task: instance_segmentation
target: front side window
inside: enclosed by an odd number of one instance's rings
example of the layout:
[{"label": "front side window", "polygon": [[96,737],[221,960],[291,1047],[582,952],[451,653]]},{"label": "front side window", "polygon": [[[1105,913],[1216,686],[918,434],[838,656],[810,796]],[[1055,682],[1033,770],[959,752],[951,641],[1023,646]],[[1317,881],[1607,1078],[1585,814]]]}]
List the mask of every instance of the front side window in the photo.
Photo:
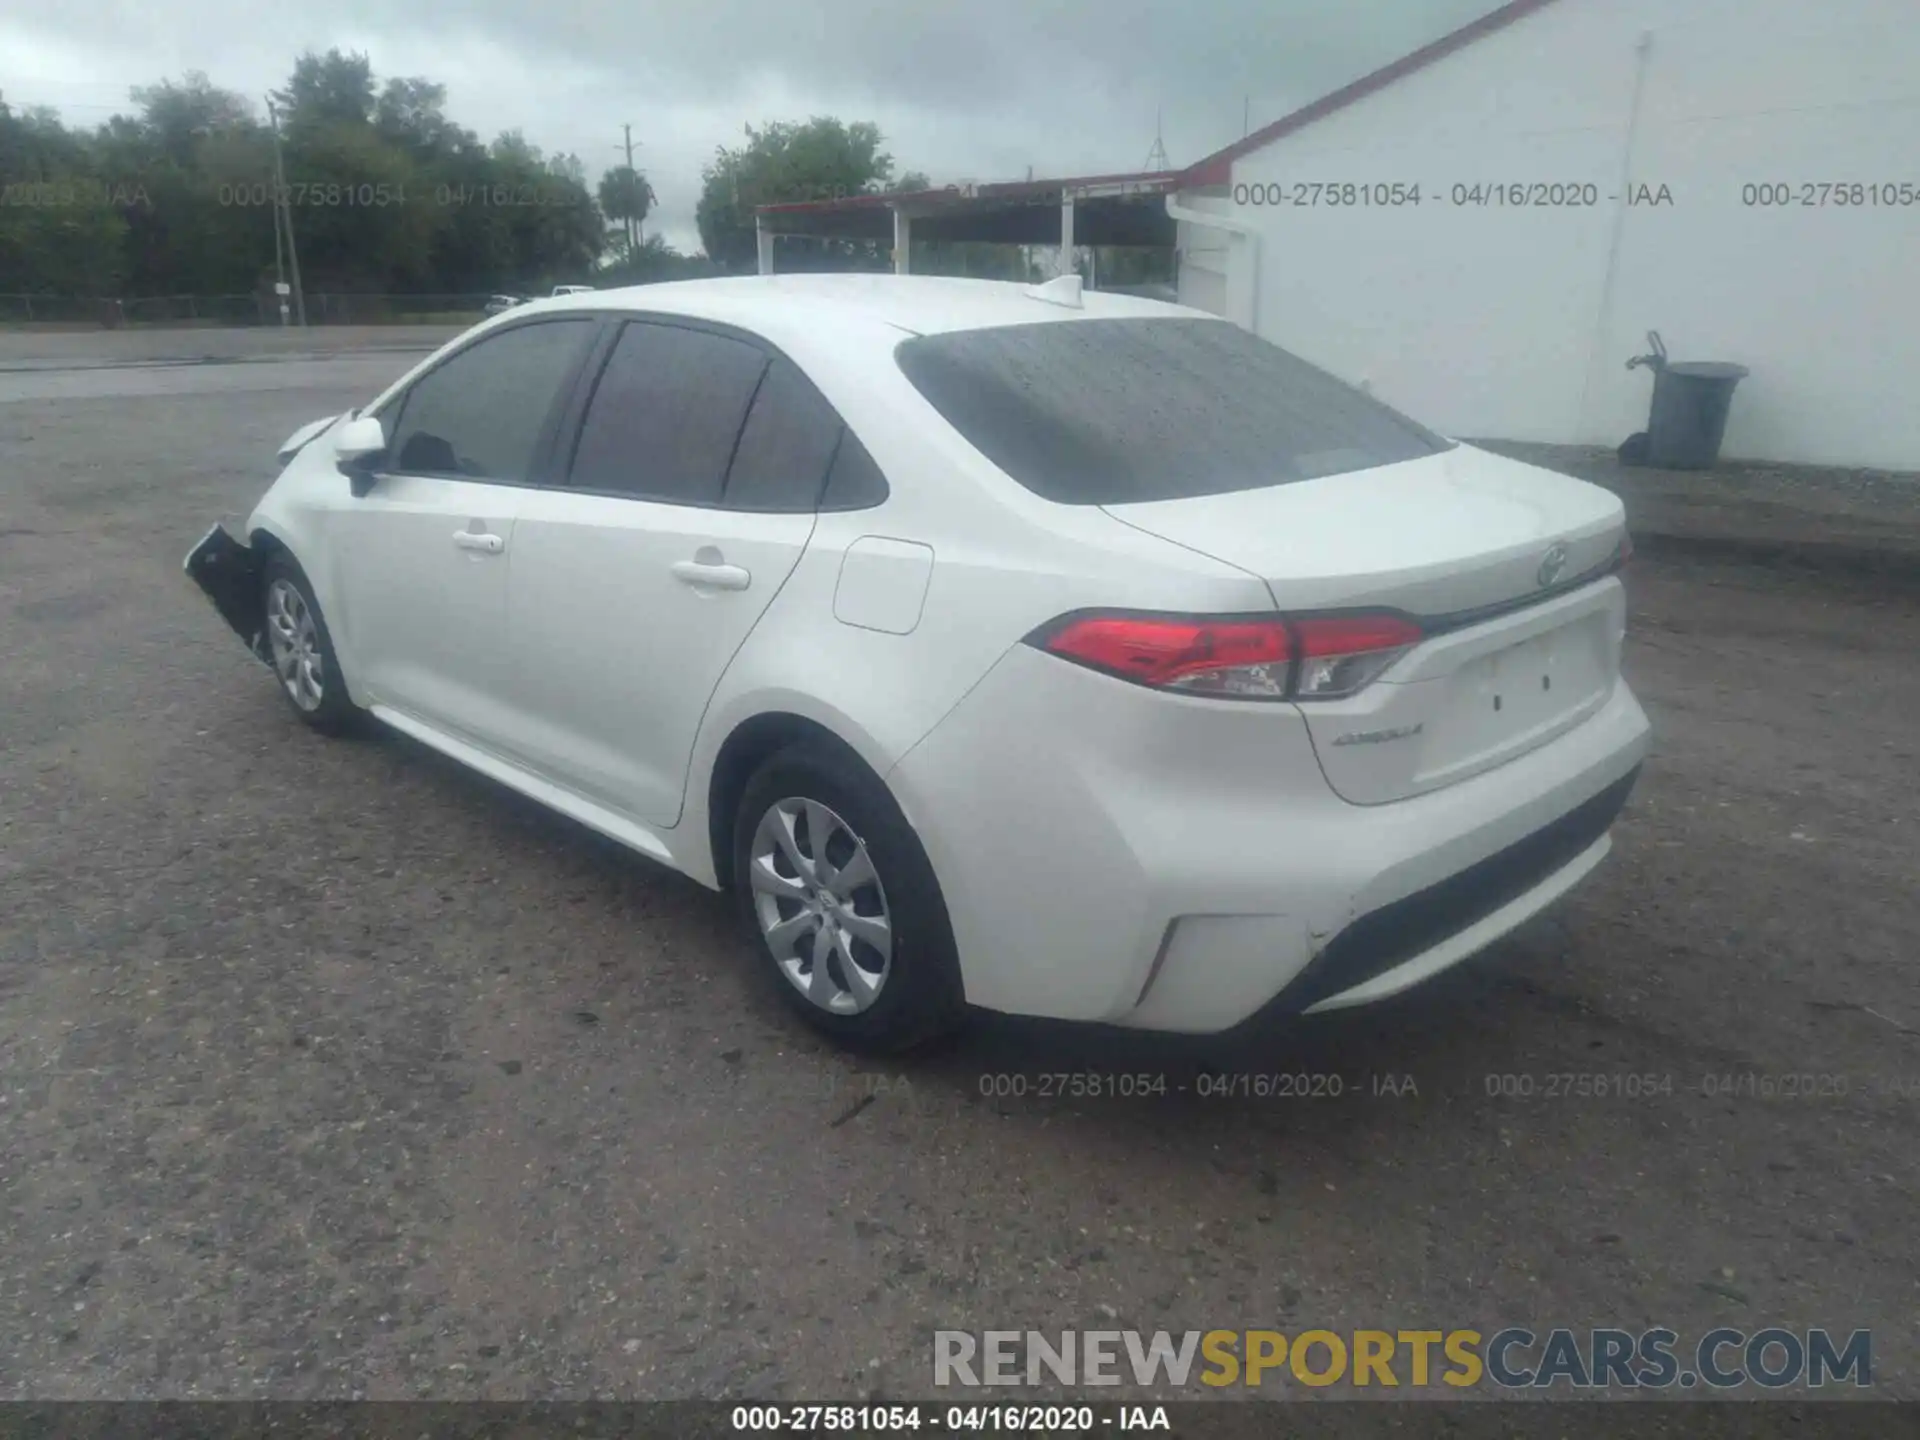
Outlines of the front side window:
[{"label": "front side window", "polygon": [[1451,442],[1284,350],[1225,321],[1179,318],[1077,320],[943,333],[906,340],[895,351],[902,372],[947,422],[1005,473],[1037,495],[1063,504],[1106,505],[1220,494],[1351,472],[1441,453]]},{"label": "front side window", "polygon": [[533,483],[531,468],[540,439],[561,388],[595,327],[589,318],[577,318],[519,326],[481,340],[434,369],[411,387],[393,418],[382,417],[389,444],[390,468],[398,473],[468,478],[514,484]]}]

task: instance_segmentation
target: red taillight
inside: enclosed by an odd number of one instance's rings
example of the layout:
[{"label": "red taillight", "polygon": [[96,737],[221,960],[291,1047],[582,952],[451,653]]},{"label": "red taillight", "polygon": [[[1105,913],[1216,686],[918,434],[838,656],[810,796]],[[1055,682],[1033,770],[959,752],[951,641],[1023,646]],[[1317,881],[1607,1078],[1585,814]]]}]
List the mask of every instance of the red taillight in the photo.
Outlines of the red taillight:
[{"label": "red taillight", "polygon": [[1261,619],[1097,614],[1074,616],[1036,634],[1033,642],[1052,653],[1141,684],[1227,698],[1274,699],[1325,699],[1348,695],[1369,683],[1422,636],[1418,627],[1397,614],[1372,613],[1351,615]]},{"label": "red taillight", "polygon": [[1150,686],[1247,697],[1284,698],[1292,648],[1286,626],[1278,621],[1098,615],[1071,619],[1041,642],[1050,652]]},{"label": "red taillight", "polygon": [[1302,657],[1292,693],[1295,699],[1336,699],[1351,695],[1367,686],[1423,637],[1419,627],[1400,615],[1386,613],[1307,617],[1294,621]]},{"label": "red taillight", "polygon": [[1305,617],[1292,622],[1299,641],[1302,656],[1328,657],[1402,648],[1420,642],[1422,631],[1408,620],[1394,614],[1363,614],[1347,616]]}]

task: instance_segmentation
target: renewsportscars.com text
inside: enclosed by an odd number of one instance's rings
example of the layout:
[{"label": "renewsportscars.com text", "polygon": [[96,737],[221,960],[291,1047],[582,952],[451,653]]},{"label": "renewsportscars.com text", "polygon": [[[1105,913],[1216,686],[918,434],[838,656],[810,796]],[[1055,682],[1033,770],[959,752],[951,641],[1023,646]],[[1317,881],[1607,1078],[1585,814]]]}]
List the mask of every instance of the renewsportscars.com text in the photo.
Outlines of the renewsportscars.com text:
[{"label": "renewsportscars.com text", "polygon": [[935,1331],[932,1378],[936,1387],[1074,1386],[1275,1387],[1290,1385],[1460,1389],[1490,1385],[1507,1389],[1666,1389],[1872,1385],[1871,1332],[1857,1329],[1840,1338],[1826,1329],[1715,1329],[1688,1344],[1673,1329],[1550,1328],[1509,1327],[1487,1334],[1477,1330],[1268,1330],[1154,1331]]}]

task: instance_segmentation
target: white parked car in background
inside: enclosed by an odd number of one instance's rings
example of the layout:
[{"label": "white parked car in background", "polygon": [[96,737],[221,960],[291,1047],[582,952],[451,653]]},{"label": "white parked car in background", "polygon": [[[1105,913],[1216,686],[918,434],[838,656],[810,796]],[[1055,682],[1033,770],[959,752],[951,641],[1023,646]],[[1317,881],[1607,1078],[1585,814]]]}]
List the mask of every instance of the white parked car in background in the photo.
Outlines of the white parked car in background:
[{"label": "white parked car in background", "polygon": [[800,1013],[846,1044],[897,1049],[951,1028],[969,1006],[1173,1031],[1215,1032],[1265,1012],[1321,1011],[1391,996],[1483,947],[1568,890],[1599,863],[1648,744],[1647,719],[1621,677],[1623,508],[1606,490],[1451,442],[1224,320],[1149,300],[980,281],[829,274],[660,284],[533,303],[470,330],[359,411],[307,426],[280,452],[285,468],[236,538],[216,526],[186,567],[317,730],[369,715],[711,887],[732,889],[767,974]]}]

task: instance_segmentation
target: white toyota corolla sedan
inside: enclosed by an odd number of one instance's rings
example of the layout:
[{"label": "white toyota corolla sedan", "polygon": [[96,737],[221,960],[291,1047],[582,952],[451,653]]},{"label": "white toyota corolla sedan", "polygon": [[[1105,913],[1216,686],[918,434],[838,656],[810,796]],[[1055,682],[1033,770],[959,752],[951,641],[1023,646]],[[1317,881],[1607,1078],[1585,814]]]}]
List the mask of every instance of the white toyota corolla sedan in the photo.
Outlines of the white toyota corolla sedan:
[{"label": "white toyota corolla sedan", "polygon": [[186,568],[318,731],[371,717],[710,887],[732,890],[769,978],[803,1016],[849,1046],[900,1049],[952,1028],[969,1006],[1170,1031],[1214,1033],[1259,1015],[1324,1011],[1392,996],[1486,946],[1576,885],[1601,861],[1648,744],[1648,721],[1619,672],[1628,545],[1621,503],[1605,490],[1446,439],[1236,326],[1196,311],[1078,288],[891,276],[824,275],[698,281],[577,295],[523,305],[464,333],[362,409],[305,426],[280,451],[283,470],[239,534],[215,526]]}]

